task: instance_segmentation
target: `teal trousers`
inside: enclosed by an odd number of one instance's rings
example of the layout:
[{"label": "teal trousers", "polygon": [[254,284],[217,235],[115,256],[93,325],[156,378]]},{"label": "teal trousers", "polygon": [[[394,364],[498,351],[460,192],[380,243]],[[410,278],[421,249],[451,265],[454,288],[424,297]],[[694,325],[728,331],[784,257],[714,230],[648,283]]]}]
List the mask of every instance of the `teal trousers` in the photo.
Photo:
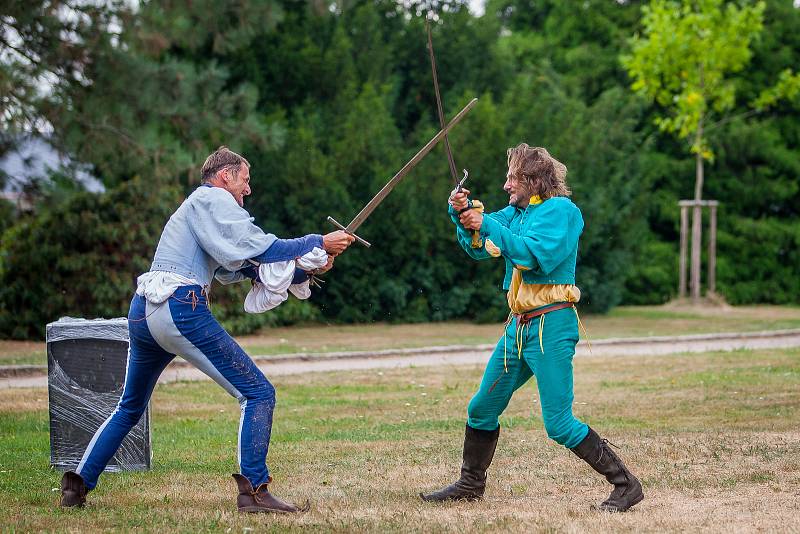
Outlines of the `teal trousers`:
[{"label": "teal trousers", "polygon": [[577,316],[573,308],[563,308],[535,318],[525,325],[518,325],[515,317],[507,326],[488,362],[478,391],[471,400],[468,407],[468,424],[475,429],[492,431],[498,428],[500,416],[507,406],[514,392],[535,375],[538,389],[543,421],[548,437],[568,448],[576,447],[588,434],[588,426],[573,416],[573,370],[572,363],[576,344],[579,338]]}]

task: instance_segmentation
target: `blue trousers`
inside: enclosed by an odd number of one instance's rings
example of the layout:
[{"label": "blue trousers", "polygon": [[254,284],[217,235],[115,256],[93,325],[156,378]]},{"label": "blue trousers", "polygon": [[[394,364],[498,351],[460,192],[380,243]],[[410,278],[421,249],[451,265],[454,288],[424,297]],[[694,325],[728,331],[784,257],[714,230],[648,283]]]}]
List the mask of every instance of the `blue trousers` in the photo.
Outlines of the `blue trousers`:
[{"label": "blue trousers", "polygon": [[490,431],[497,429],[499,425],[499,417],[507,406],[514,392],[535,375],[538,389],[543,421],[548,437],[569,448],[577,446],[588,434],[588,426],[574,417],[572,410],[573,399],[573,373],[572,362],[578,337],[577,316],[573,308],[563,308],[535,318],[526,325],[518,325],[516,317],[507,326],[503,336],[499,341],[487,364],[479,389],[470,402],[468,408],[468,424],[473,428]]},{"label": "blue trousers", "polygon": [[156,305],[148,302],[141,296],[135,295],[130,305],[129,320],[130,344],[124,388],[120,401],[112,414],[98,429],[89,444],[76,470],[84,480],[88,489],[95,488],[99,476],[119,447],[123,439],[144,413],[158,378],[169,362],[178,354],[207,374],[238,400],[241,408],[238,442],[238,461],[241,472],[256,487],[270,478],[266,462],[270,439],[275,399],[275,389],[244,351],[212,316],[200,286],[182,286],[164,303]]}]

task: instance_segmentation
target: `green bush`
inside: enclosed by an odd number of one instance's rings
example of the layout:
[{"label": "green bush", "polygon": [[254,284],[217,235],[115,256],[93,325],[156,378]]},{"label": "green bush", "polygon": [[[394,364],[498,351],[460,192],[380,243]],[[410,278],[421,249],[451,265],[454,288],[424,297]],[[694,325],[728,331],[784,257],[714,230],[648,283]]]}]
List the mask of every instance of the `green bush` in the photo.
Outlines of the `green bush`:
[{"label": "green bush", "polygon": [[[69,198],[20,221],[3,234],[0,247],[0,336],[17,339],[43,339],[46,324],[64,315],[91,318],[126,316],[138,275],[147,271],[164,225],[182,200],[176,188],[156,186],[137,177],[103,194],[85,192],[72,194]],[[309,301],[300,301],[293,298],[275,310],[264,314],[246,314],[243,309],[243,300],[250,286],[247,282],[225,286],[215,282],[211,292],[212,312],[232,334],[246,334],[262,327],[320,320],[319,310]]]},{"label": "green bush", "polygon": [[180,199],[177,189],[158,186],[139,178],[135,178],[104,194],[78,193],[50,208],[43,207],[34,215],[20,221],[5,232],[0,240],[0,336],[18,339],[43,338],[46,324],[62,316],[99,317],[126,316],[137,275],[148,270],[154,249],[163,226]]},{"label": "green bush", "polygon": [[0,198],[0,235],[14,223],[16,209],[14,205],[10,202]]},{"label": "green bush", "polygon": [[625,304],[641,305],[646,304],[661,304],[666,302],[677,293],[678,269],[678,248],[676,244],[657,241],[650,238],[645,244],[630,266],[625,287]]},{"label": "green bush", "polygon": [[730,304],[747,304],[756,302],[778,304],[798,304],[800,295],[800,278],[797,271],[800,264],[800,222],[795,221],[791,223],[776,218],[750,219],[734,216],[730,229],[719,233],[718,272],[718,289]]}]

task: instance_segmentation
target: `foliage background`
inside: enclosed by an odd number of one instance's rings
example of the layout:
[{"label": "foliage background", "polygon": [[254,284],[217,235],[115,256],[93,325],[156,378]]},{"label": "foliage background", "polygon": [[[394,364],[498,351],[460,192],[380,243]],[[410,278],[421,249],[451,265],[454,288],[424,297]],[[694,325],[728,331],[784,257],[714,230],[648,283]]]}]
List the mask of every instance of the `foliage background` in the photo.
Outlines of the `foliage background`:
[{"label": "foliage background", "polygon": [[[245,204],[260,226],[282,237],[327,232],[326,215],[347,221],[438,129],[426,47],[424,12],[435,13],[434,40],[446,115],[451,116],[474,95],[480,103],[450,136],[457,165],[470,169],[470,188],[492,211],[504,206],[505,149],[521,141],[544,146],[568,166],[573,196],[587,222],[579,253],[578,279],[585,309],[602,312],[620,303],[663,303],[674,296],[677,285],[678,199],[692,197],[694,161],[687,149],[652,123],[659,110],[634,94],[619,59],[640,27],[641,1],[488,0],[484,16],[471,15],[463,2],[282,0],[227,2],[177,0],[140,3],[136,11],[124,2],[69,7],[79,13],[65,22],[52,1],[7,2],[2,9],[3,47],[21,48],[28,58],[7,54],[0,66],[3,127],[0,152],[12,151],[24,132],[41,131],[52,145],[89,167],[108,189],[105,194],[84,193],[56,178],[35,189],[32,211],[16,214],[5,205],[0,213],[0,337],[42,338],[45,324],[62,316],[125,316],[136,276],[148,268],[162,226],[179,202],[198,185],[199,166],[208,153],[225,143],[251,160],[253,194]],[[339,259],[323,290],[308,302],[292,302],[267,315],[247,316],[240,310],[246,286],[213,289],[215,314],[237,334],[267,325],[311,321],[435,321],[459,318],[496,322],[506,314],[499,262],[470,262],[457,246],[444,208],[451,183],[443,150],[438,147],[391,195],[361,230],[374,245],[370,250],[355,246]],[[717,158],[706,170],[705,198],[720,200],[717,290],[731,303],[800,303],[800,115],[796,101],[782,102],[764,113],[740,112],[786,68],[800,63],[800,11],[788,0],[770,0],[751,63],[736,81],[738,102],[727,121],[708,133]]]}]

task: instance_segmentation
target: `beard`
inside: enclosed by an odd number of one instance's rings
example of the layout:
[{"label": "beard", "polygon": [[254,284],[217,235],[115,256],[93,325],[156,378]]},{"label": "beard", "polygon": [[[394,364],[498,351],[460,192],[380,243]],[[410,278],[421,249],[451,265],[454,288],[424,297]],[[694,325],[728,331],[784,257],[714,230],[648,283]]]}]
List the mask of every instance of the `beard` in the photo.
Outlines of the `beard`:
[{"label": "beard", "polygon": [[525,207],[520,205],[525,203],[531,197],[526,197],[521,194],[512,194],[509,198],[509,205],[516,207]]},{"label": "beard", "polygon": [[509,199],[509,205],[520,208],[523,208],[527,206],[533,193],[530,187],[521,187],[514,193],[510,194]]}]

